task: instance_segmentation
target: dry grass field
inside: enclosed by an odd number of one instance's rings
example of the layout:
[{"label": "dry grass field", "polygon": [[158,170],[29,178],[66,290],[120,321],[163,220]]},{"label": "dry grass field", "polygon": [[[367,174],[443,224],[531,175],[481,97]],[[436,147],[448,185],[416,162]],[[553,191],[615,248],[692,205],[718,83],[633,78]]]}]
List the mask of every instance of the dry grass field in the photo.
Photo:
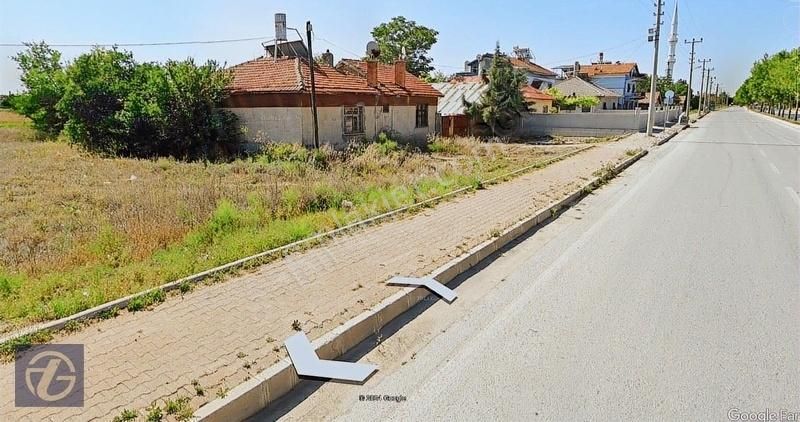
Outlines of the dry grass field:
[{"label": "dry grass field", "polygon": [[437,140],[431,146],[432,153],[410,152],[390,144],[372,144],[362,150],[346,154],[325,150],[315,153],[295,146],[273,145],[260,155],[225,163],[180,162],[168,159],[148,160],[94,157],[64,142],[37,141],[25,118],[0,110],[0,327],[0,333],[28,323],[64,317],[104,302],[275,247],[373,215],[466,186],[479,186],[479,181],[565,152],[575,147],[547,147],[480,143],[475,139]]}]

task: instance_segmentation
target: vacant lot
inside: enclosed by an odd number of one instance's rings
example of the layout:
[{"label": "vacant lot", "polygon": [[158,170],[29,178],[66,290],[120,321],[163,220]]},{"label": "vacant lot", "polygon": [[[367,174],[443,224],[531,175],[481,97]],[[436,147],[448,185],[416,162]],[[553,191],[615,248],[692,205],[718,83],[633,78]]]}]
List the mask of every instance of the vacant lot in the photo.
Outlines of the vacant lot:
[{"label": "vacant lot", "polygon": [[294,146],[272,146],[258,156],[227,163],[185,163],[167,159],[151,160],[116,159],[91,156],[63,142],[36,142],[26,120],[10,112],[0,112],[0,196],[0,332],[23,324],[62,317],[80,310],[268,249],[276,247],[400,206],[410,204],[465,186],[480,187],[480,181],[576,148],[481,143],[474,140],[436,141],[429,146],[433,153],[411,152],[397,148],[394,143],[373,144],[345,154],[324,150],[315,153]]}]

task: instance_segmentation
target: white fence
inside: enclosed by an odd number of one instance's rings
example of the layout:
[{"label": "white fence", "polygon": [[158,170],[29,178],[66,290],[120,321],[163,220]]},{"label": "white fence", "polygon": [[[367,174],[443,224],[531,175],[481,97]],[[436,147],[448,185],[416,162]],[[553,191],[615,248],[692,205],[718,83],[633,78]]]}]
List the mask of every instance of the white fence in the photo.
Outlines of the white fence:
[{"label": "white fence", "polygon": [[[635,131],[642,131],[646,130],[648,110],[597,110],[590,112],[562,112],[554,114],[527,114],[521,120],[515,135],[519,137],[549,135],[574,136],[606,136]],[[655,110],[655,126],[663,126],[668,122],[676,122],[682,109],[674,106]]]}]

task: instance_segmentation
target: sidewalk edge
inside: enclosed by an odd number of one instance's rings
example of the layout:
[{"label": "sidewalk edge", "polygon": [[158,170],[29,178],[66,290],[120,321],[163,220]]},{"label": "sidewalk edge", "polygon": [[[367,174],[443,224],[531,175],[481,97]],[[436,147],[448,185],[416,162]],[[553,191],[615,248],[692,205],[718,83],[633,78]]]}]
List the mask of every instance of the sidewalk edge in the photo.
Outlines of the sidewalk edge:
[{"label": "sidewalk edge", "polygon": [[[300,381],[288,356],[247,381],[231,389],[226,397],[212,401],[195,412],[194,419],[211,422],[245,420],[292,390]],[[421,288],[406,288],[387,298],[372,309],[357,316],[311,343],[321,359],[335,359],[349,350],[428,296],[428,291]],[[446,284],[519,237],[552,218],[557,218],[559,212],[572,206],[590,192],[605,183],[598,176],[561,200],[554,203],[515,224],[496,237],[480,244],[434,271],[431,275],[441,283]],[[646,155],[649,151],[643,150],[613,167],[613,174],[616,175]]]}]

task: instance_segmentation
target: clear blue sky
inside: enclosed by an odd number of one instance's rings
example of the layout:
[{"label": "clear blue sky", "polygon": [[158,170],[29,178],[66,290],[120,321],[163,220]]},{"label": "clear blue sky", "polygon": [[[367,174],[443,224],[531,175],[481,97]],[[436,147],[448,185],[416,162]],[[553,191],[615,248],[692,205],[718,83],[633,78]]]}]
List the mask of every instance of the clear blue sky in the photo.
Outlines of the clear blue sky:
[{"label": "clear blue sky", "polygon": [[[312,20],[316,34],[315,54],[330,48],[336,59],[360,55],[373,27],[399,14],[440,31],[439,40],[431,52],[438,69],[448,74],[461,70],[465,60],[493,49],[497,40],[506,52],[515,45],[531,47],[538,63],[550,67],[579,60],[587,62],[604,50],[606,60],[637,61],[642,72],[650,73],[652,64],[652,44],[646,42],[647,29],[653,24],[652,3],[648,0],[504,1],[355,1],[199,0],[193,1],[144,0],[130,1],[78,1],[0,0],[0,44],[43,40],[49,43],[131,43],[241,38],[273,35],[273,13],[286,12],[289,26],[303,28],[306,20]],[[684,39],[703,36],[705,41],[698,46],[698,58],[710,58],[724,90],[734,91],[747,75],[752,62],[766,52],[770,53],[800,45],[800,0],[679,0],[679,41],[675,78],[688,78],[688,46],[683,44]],[[203,60],[212,59],[232,65],[258,56],[263,52],[258,41],[215,45],[201,45],[130,47],[139,61],[181,59],[190,56]],[[19,47],[0,47],[0,93],[20,89],[17,66],[10,59]],[[667,52],[666,41],[675,0],[666,0],[659,69],[663,75]],[[88,48],[59,48],[68,60]]]}]

